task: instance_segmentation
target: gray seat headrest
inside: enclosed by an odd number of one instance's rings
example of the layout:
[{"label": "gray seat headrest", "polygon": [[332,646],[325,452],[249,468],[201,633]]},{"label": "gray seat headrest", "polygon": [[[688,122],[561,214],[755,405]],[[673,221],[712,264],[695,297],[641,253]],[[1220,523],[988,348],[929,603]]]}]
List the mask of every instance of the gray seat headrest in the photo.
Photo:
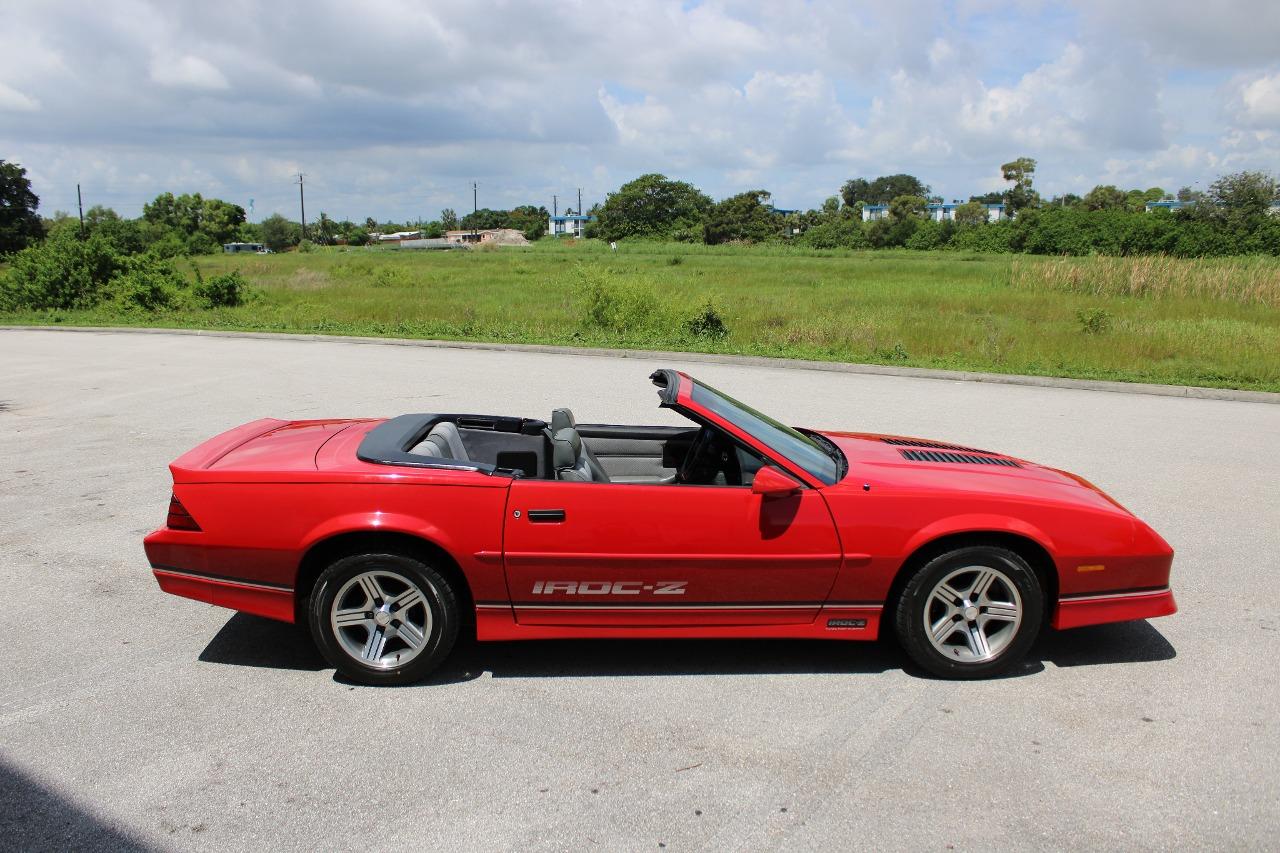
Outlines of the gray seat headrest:
[{"label": "gray seat headrest", "polygon": [[450,459],[469,461],[469,457],[458,428],[454,423],[445,421],[435,425],[419,445],[413,448],[410,452],[422,455],[430,455]]},{"label": "gray seat headrest", "polygon": [[567,428],[576,428],[576,420],[572,411],[567,408],[559,408],[552,411],[550,428],[552,436],[556,434],[561,430]]},{"label": "gray seat headrest", "polygon": [[569,426],[558,431],[554,434],[552,442],[553,450],[553,465],[558,470],[572,468],[577,464],[581,453],[581,439],[576,430]]}]

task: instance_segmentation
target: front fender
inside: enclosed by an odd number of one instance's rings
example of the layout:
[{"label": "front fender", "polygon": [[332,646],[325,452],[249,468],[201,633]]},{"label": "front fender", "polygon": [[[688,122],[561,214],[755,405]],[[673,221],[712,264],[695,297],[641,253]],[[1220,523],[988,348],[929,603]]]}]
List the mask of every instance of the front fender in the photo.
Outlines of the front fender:
[{"label": "front fender", "polygon": [[1036,542],[1051,555],[1055,553],[1055,542],[1046,532],[1022,519],[996,513],[972,513],[951,516],[936,520],[917,531],[906,543],[901,557],[904,559],[932,541],[951,535],[980,532],[996,532],[1018,535]]}]

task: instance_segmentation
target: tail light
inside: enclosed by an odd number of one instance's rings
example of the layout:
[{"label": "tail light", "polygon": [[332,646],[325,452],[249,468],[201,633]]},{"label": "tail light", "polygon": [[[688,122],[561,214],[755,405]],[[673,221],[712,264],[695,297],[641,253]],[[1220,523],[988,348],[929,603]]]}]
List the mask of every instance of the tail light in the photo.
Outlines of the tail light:
[{"label": "tail light", "polygon": [[201,528],[175,495],[171,495],[166,525],[171,529],[194,531],[201,531]]}]

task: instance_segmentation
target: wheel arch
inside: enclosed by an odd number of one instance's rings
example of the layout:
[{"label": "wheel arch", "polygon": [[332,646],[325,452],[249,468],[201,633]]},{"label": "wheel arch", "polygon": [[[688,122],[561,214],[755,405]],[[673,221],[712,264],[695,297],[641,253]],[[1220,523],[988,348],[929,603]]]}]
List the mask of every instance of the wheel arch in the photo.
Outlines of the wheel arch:
[{"label": "wheel arch", "polygon": [[931,560],[944,553],[960,548],[980,545],[1002,547],[1021,556],[1036,573],[1043,587],[1045,610],[1043,624],[1048,624],[1058,600],[1059,580],[1057,567],[1049,551],[1044,545],[1028,535],[1002,530],[968,530],[940,535],[918,546],[902,563],[895,575],[885,602],[885,613],[895,613],[901,593],[912,575]]},{"label": "wheel arch", "polygon": [[457,561],[448,550],[438,543],[419,535],[397,531],[379,530],[355,530],[337,533],[312,543],[300,561],[295,586],[295,621],[301,625],[307,624],[307,602],[321,573],[336,560],[348,556],[370,553],[394,553],[420,560],[440,572],[452,585],[457,596],[463,624],[470,625],[474,622],[474,597],[467,578]]}]

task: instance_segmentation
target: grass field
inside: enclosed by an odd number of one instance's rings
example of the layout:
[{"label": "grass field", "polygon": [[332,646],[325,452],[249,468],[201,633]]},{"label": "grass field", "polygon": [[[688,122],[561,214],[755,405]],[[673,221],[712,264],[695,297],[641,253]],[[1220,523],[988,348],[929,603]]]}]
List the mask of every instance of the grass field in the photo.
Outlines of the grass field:
[{"label": "grass field", "polygon": [[767,247],[624,244],[614,253],[602,244],[542,242],[526,249],[418,252],[382,248],[332,249],[268,256],[215,256],[195,259],[205,277],[238,269],[258,292],[249,304],[235,308],[146,315],[95,311],[8,315],[7,322],[191,327],[683,350],[1280,391],[1280,263],[1273,259],[1186,261],[1158,258],[1046,258],[911,252],[826,252]]}]

